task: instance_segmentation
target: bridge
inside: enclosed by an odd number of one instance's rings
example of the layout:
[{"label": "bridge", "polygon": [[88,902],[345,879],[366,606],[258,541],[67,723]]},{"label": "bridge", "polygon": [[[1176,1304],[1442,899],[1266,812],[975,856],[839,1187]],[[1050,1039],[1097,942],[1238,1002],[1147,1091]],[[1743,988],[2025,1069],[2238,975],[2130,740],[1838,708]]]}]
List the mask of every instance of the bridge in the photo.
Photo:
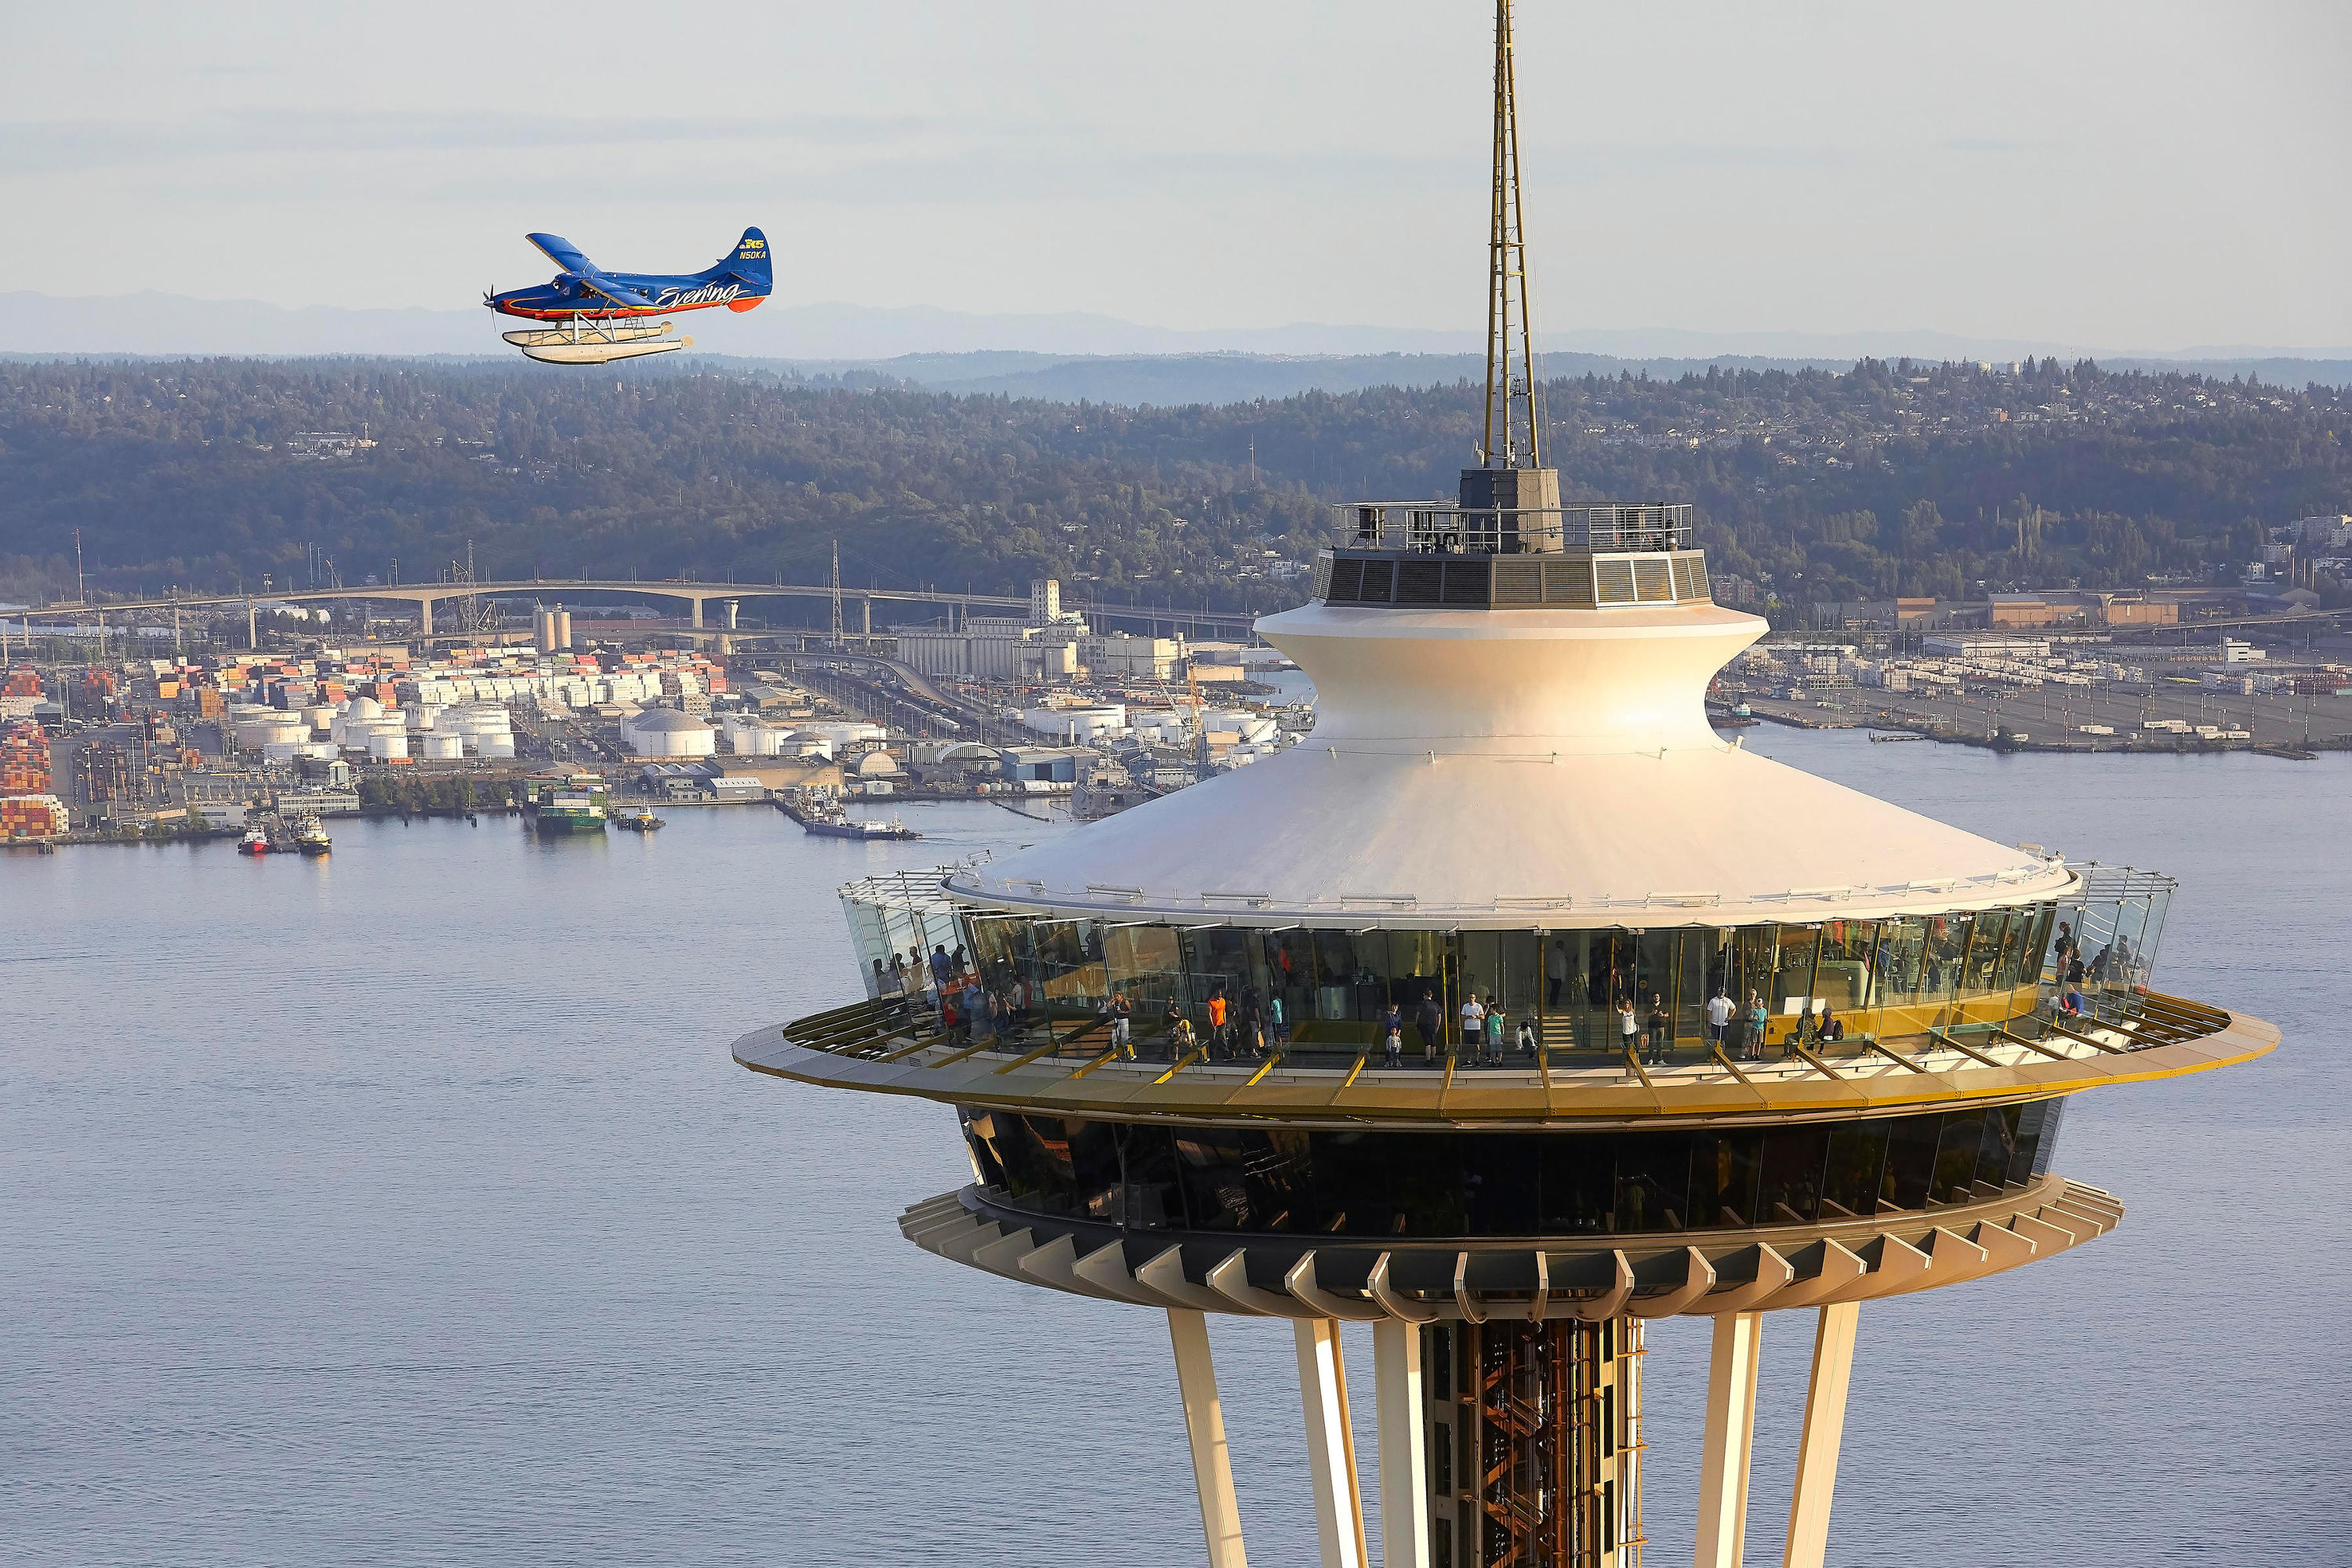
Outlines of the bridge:
[{"label": "bridge", "polygon": [[[432,636],[434,605],[452,599],[631,595],[684,603],[690,607],[690,628],[704,629],[707,606],[714,600],[723,605],[727,630],[734,630],[741,601],[765,598],[830,599],[837,595],[845,606],[855,601],[860,635],[870,635],[874,602],[950,606],[992,613],[1027,611],[1028,597],[910,589],[661,580],[535,579],[504,582],[436,582],[105,601],[74,601],[48,604],[26,614],[76,619],[85,616],[244,605],[250,624],[256,605],[263,603],[315,603],[358,600],[403,602],[416,605],[421,634]],[[1203,629],[1246,637],[1257,617],[1255,613],[1065,601],[1065,606],[1095,619],[1185,628],[1196,636]]]}]

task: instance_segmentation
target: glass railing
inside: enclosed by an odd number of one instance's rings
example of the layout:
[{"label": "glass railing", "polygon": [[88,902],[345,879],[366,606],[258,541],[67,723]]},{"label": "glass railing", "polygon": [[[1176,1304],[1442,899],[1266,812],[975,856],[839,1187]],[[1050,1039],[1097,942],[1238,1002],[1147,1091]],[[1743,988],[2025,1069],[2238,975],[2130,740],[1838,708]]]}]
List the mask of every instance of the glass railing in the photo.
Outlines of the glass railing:
[{"label": "glass railing", "polygon": [[1690,505],[1664,504],[1474,509],[1435,500],[1344,502],[1333,508],[1339,517],[1331,542],[1341,548],[1428,553],[1518,553],[1673,552],[1690,548]]}]

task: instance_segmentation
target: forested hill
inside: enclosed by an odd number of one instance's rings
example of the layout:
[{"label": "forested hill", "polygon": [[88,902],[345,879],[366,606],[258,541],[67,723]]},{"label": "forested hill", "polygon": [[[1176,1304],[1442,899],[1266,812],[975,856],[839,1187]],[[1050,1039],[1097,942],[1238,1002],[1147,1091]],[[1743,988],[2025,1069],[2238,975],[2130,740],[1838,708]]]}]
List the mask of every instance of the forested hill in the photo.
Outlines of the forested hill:
[{"label": "forested hill", "polygon": [[[0,598],[36,601],[70,592],[77,528],[92,586],[112,592],[302,585],[321,559],[346,583],[431,577],[471,545],[482,578],[600,575],[819,582],[839,541],[845,581],[1013,589],[1036,574],[1055,574],[1091,597],[1262,608],[1297,598],[1268,569],[1270,556],[1302,560],[1322,537],[1329,499],[1448,495],[1474,445],[1479,397],[1467,384],[1156,410],[828,385],[678,365],[592,372],[362,361],[0,364]],[[2135,585],[2151,574],[2198,574],[2257,557],[2263,525],[2352,509],[2352,411],[2346,394],[2043,363],[2020,374],[1865,362],[1848,373],[1718,372],[1673,382],[1591,378],[1548,386],[1549,453],[1571,499],[1694,501],[1714,563],[1789,602],[2034,585]],[[2015,519],[2039,508],[2024,556]]]}]

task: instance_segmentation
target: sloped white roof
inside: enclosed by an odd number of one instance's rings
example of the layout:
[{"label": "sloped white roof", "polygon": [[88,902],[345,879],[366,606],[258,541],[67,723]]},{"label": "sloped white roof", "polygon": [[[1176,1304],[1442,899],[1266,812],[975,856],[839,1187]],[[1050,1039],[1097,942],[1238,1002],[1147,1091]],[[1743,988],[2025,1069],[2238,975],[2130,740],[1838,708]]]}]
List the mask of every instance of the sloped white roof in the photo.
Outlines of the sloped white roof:
[{"label": "sloped white roof", "polygon": [[2056,862],[1956,829],[1721,742],[1706,724],[1701,698],[1712,671],[1762,631],[1762,622],[1711,606],[1638,611],[1400,612],[1309,606],[1261,621],[1261,630],[1316,679],[1322,703],[1317,731],[1301,746],[951,878],[958,896],[1006,907],[1270,925],[1542,927],[1745,923],[1943,910],[2046,897],[2072,880]]}]

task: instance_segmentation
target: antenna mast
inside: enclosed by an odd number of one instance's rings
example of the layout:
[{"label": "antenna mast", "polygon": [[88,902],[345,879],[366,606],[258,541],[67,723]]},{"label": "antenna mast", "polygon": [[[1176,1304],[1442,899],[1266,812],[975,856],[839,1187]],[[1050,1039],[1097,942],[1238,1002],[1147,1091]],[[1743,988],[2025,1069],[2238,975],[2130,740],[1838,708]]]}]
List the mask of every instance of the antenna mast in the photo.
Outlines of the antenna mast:
[{"label": "antenna mast", "polygon": [[1510,0],[1496,0],[1492,179],[1490,188],[1487,368],[1483,441],[1476,453],[1478,466],[1461,470],[1460,504],[1465,537],[1485,538],[1495,553],[1558,552],[1568,546],[1558,471],[1544,467],[1540,447],[1543,424],[1527,286]]},{"label": "antenna mast", "polygon": [[1539,415],[1525,262],[1510,0],[1496,0],[1493,143],[1489,250],[1489,311],[1484,440],[1479,461],[1486,468],[1541,468]]}]

